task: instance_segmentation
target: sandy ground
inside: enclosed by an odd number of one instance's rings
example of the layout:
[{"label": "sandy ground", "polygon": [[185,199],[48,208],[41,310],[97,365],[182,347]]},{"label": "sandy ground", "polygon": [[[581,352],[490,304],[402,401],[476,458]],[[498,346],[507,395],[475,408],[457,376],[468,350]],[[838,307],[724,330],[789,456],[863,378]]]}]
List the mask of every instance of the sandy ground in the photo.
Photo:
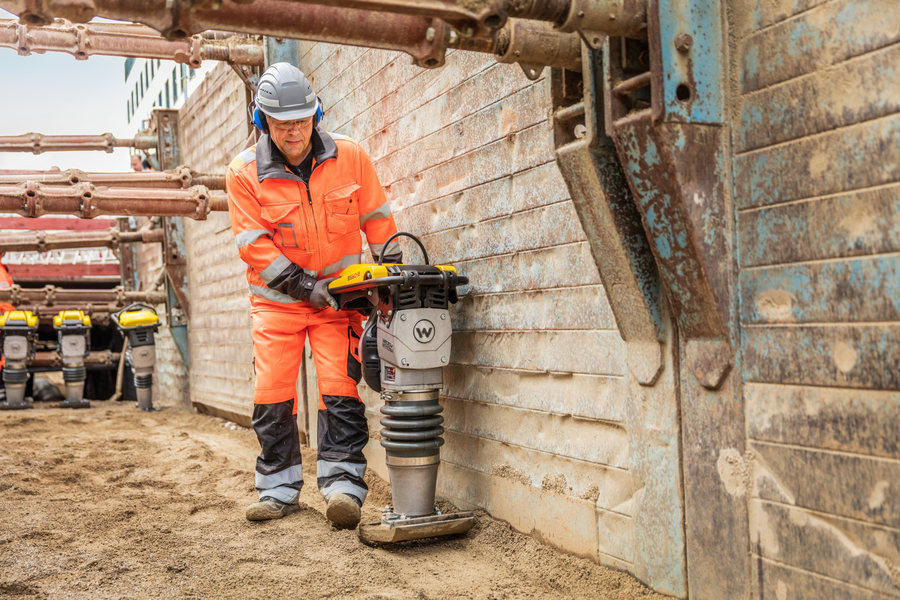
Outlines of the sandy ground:
[{"label": "sandy ground", "polygon": [[[325,505],[315,487],[313,452],[304,453],[306,486],[300,498],[307,508],[285,519],[260,523],[246,522],[242,509],[255,499],[252,470],[258,445],[253,431],[161,401],[164,411],[149,414],[137,411],[131,403],[96,402],[91,410],[67,411],[40,405],[32,411],[0,412],[0,598],[244,598],[469,599],[593,598],[616,600],[659,598],[631,577],[555,551],[480,513],[477,526],[462,538],[409,543],[389,549],[367,547],[359,541],[355,532],[333,530],[323,516]],[[372,491],[364,511],[364,520],[378,520],[378,508],[390,503],[389,485],[370,474]]]}]

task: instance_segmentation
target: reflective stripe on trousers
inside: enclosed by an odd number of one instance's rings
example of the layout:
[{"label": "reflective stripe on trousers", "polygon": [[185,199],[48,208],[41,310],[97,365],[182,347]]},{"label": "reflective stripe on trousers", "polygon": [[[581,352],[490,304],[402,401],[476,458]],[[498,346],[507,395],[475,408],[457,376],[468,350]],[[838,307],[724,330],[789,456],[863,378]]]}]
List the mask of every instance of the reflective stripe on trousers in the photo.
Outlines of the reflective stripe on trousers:
[{"label": "reflective stripe on trousers", "polygon": [[299,435],[294,407],[295,401],[291,400],[272,404],[254,404],[252,425],[261,447],[261,454],[257,457],[255,479],[257,491],[260,499],[269,497],[288,503],[295,503],[303,486],[302,461],[299,440]]},{"label": "reflective stripe on trousers", "polygon": [[364,405],[360,400],[348,397],[323,395],[322,399],[326,406],[325,410],[320,409],[318,415],[317,485],[326,499],[337,492],[352,495],[364,502],[369,491],[364,479],[366,468],[366,459],[362,452],[369,438]]}]

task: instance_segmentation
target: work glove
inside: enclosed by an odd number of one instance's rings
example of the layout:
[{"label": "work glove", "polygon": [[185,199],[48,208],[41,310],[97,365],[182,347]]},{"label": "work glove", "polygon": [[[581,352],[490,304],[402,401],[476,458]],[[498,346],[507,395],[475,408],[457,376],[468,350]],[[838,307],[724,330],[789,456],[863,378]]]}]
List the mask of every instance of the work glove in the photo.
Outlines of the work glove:
[{"label": "work glove", "polygon": [[331,306],[336,311],[340,310],[337,302],[328,290],[328,284],[339,277],[331,277],[317,281],[309,295],[308,303],[315,309],[322,309],[327,306]]},{"label": "work glove", "polygon": [[327,291],[327,284],[338,277],[333,277],[321,280],[305,272],[297,264],[292,264],[267,284],[269,288],[289,296],[294,299],[307,302],[317,309],[321,309],[330,306],[336,311],[340,308],[336,301]]}]

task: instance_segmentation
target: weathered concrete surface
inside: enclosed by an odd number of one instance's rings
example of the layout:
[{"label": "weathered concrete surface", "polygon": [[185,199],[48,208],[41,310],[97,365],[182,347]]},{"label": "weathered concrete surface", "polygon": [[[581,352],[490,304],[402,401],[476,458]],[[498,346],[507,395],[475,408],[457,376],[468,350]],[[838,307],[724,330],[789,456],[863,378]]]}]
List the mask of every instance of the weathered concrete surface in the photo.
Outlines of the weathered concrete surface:
[{"label": "weathered concrete surface", "polygon": [[784,20],[751,36],[745,41],[741,58],[742,70],[741,74],[742,92],[747,93],[801,76],[900,41],[900,31],[896,26],[900,13],[900,5],[890,0],[839,0],[834,2],[825,2],[800,14],[796,18]]},{"label": "weathered concrete surface", "polygon": [[[188,256],[189,287],[192,305],[192,317],[189,323],[189,336],[191,356],[191,401],[199,408],[249,426],[252,404],[254,381],[250,310],[244,265],[238,257],[228,215],[224,213],[212,213],[206,221],[186,223],[185,228]],[[194,169],[209,173],[224,174],[228,164],[241,149],[248,134],[243,83],[225,64],[216,66],[182,109],[180,119],[183,160]]]},{"label": "weathered concrete surface", "polygon": [[900,228],[896,227],[900,219],[900,184],[889,184],[867,190],[850,192],[807,201],[767,207],[757,210],[744,211],[738,216],[739,241],[742,251],[740,259],[742,268],[777,264],[892,253],[900,250]]},{"label": "weathered concrete surface", "polygon": [[758,440],[857,454],[862,454],[900,460],[900,419],[892,418],[900,405],[900,393],[888,390],[870,390],[826,388],[752,383],[747,382],[744,388],[747,410],[747,423],[748,437]]},{"label": "weathered concrete surface", "polygon": [[749,499],[755,598],[827,598],[835,600],[900,597],[900,516],[896,500],[900,483],[900,353],[900,300],[897,277],[900,245],[900,106],[897,102],[900,78],[900,5],[889,0],[750,0],[736,3],[730,27],[738,38],[739,97],[733,102],[734,186],[739,241],[742,373],[748,448],[719,456],[718,475],[734,495]]},{"label": "weathered concrete surface", "polygon": [[769,90],[754,92],[743,97],[740,128],[735,151],[741,152],[788,141],[892,114],[900,110],[900,80],[891,76],[893,65],[900,61],[900,46],[895,44],[851,59],[828,68],[788,81]]}]

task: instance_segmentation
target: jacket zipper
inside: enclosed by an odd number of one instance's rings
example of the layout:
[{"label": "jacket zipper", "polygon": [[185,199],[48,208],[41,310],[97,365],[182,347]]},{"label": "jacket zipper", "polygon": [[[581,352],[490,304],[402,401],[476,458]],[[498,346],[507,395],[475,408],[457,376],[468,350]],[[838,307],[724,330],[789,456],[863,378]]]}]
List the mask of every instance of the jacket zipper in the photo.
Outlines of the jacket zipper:
[{"label": "jacket zipper", "polygon": [[315,252],[317,259],[317,263],[321,264],[322,261],[321,256],[319,240],[318,225],[316,220],[314,207],[312,201],[310,188],[311,186],[311,181],[317,167],[325,163],[319,163],[317,160],[313,159],[313,164],[308,182],[300,182],[304,183],[307,195],[309,210],[314,229],[315,237],[314,236]]},{"label": "jacket zipper", "polygon": [[[310,173],[309,181],[306,182],[302,182],[305,187],[308,203],[309,222],[313,223],[313,228],[312,232],[308,231],[308,237],[312,237],[312,242],[315,246],[316,263],[321,263],[321,257],[319,240],[318,235],[318,227],[315,215],[315,211],[312,200],[310,187],[311,185],[312,173],[314,170],[314,166]],[[311,232],[315,236],[309,236]]]}]

